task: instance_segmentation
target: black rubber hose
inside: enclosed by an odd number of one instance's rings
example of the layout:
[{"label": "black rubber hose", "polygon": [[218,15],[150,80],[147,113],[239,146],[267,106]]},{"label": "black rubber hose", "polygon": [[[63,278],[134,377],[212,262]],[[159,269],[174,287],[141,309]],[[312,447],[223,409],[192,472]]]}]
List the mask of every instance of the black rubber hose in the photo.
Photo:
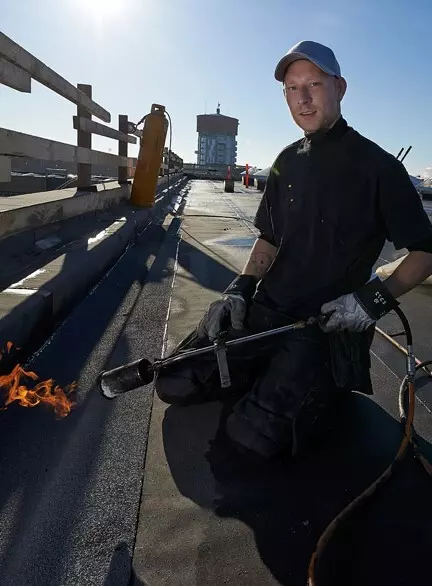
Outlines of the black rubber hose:
[{"label": "black rubber hose", "polygon": [[395,310],[394,310],[400,319],[402,323],[405,332],[407,343],[408,346],[412,346],[413,342],[413,340],[411,328],[407,318],[404,313],[400,308],[401,307],[396,307]]},{"label": "black rubber hose", "polygon": [[[403,436],[397,453],[392,462],[380,476],[359,495],[348,504],[328,525],[319,538],[316,548],[311,557],[308,570],[307,586],[318,586],[317,577],[317,572],[325,550],[329,542],[339,527],[349,519],[352,513],[371,499],[384,484],[388,482],[397,468],[397,466],[408,453],[408,448],[412,443],[415,449],[417,445],[413,436],[413,426],[415,399],[415,393],[413,377],[409,371],[410,367],[410,361],[408,357],[407,362],[407,373],[400,387],[399,400],[401,423],[403,430]],[[412,353],[412,332],[408,320],[402,310],[398,306],[395,310],[403,325],[407,340],[408,351]],[[424,467],[430,473],[427,466],[429,462],[421,460]],[[429,362],[417,366],[416,370]]]}]

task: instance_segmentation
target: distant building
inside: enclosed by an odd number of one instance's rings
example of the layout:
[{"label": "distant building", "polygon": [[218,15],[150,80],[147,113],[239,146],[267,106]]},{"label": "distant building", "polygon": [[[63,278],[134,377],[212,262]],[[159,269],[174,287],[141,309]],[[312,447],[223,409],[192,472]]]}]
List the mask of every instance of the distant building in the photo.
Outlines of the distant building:
[{"label": "distant building", "polygon": [[238,133],[238,119],[226,116],[220,114],[220,103],[215,114],[197,115],[198,148],[196,152],[198,165],[216,164],[217,165],[235,165],[237,158],[237,142],[236,137]]}]

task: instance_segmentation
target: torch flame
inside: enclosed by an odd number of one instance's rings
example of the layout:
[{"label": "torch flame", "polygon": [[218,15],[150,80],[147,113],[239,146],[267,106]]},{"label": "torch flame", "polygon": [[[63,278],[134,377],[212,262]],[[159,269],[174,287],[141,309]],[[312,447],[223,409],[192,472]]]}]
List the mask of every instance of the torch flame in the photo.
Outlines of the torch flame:
[{"label": "torch flame", "polygon": [[[18,363],[9,374],[0,376],[0,390],[6,389],[6,396],[2,410],[15,401],[20,405],[28,408],[43,404],[49,405],[53,408],[57,418],[64,418],[69,414],[76,403],[70,397],[71,393],[76,389],[77,385],[75,382],[67,386],[64,390],[59,386],[54,384],[54,379],[37,382],[31,390],[25,383],[25,378],[35,382],[39,380],[37,373],[25,371]],[[10,341],[7,345],[8,353],[13,345]]]}]

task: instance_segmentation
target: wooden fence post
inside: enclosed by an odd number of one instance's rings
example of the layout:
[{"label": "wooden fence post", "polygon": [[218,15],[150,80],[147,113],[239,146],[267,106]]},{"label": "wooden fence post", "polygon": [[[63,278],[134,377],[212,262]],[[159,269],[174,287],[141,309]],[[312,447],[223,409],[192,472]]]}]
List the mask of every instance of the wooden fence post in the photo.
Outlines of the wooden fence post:
[{"label": "wooden fence post", "polygon": [[[77,185],[78,189],[86,189],[90,190],[92,185],[91,174],[91,164],[83,163],[77,163]],[[91,149],[92,139],[91,133],[81,130],[77,130],[77,146]],[[85,84],[77,84],[77,88],[92,100],[92,86]],[[77,116],[79,117],[91,119],[91,114],[84,108],[81,106],[77,106]]]},{"label": "wooden fence post", "polygon": [[[128,183],[128,167],[120,166],[118,168],[118,183],[123,184]],[[128,115],[119,115],[119,131],[124,133],[127,135],[129,130],[128,119]],[[118,142],[118,152],[119,156],[128,157],[128,143],[120,140]]]}]

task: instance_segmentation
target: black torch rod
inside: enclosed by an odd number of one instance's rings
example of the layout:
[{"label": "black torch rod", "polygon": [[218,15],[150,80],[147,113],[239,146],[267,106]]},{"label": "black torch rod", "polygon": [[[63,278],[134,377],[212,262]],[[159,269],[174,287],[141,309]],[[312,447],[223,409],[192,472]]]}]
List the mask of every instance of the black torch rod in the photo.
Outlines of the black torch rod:
[{"label": "black torch rod", "polygon": [[[289,325],[245,336],[224,342],[224,346],[228,348],[236,345],[254,341],[267,337],[303,328],[306,326],[306,322],[301,321]],[[155,361],[153,365],[153,370],[158,370],[173,363],[183,360],[187,358],[194,357],[211,352],[214,352],[220,342],[216,341],[213,345],[199,349],[179,351],[177,354],[161,359]]]},{"label": "black torch rod", "polygon": [[308,324],[304,321],[299,321],[295,323],[280,327],[230,340],[225,342],[222,337],[218,338],[212,345],[197,349],[180,351],[173,355],[161,359],[155,360],[153,364],[145,358],[143,358],[111,370],[102,372],[99,376],[98,385],[103,395],[107,398],[114,398],[118,395],[150,383],[154,377],[154,373],[170,364],[218,350],[220,347],[227,348],[237,345],[258,340],[271,336],[299,329],[305,328]]}]

